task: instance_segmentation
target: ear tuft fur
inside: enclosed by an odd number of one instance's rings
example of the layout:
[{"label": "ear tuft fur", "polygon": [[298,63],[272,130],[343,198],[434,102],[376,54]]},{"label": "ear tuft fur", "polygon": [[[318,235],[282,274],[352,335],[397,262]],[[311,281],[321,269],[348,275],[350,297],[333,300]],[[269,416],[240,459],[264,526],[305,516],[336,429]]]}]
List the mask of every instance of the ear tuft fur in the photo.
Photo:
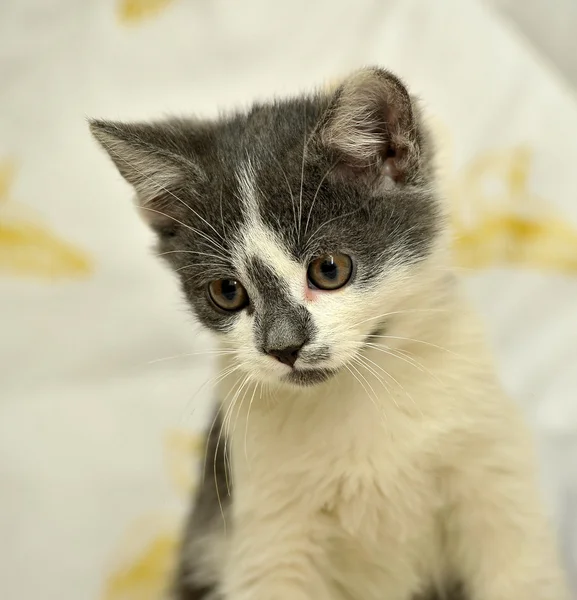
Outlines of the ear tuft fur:
[{"label": "ear tuft fur", "polygon": [[318,139],[322,148],[333,154],[341,172],[369,176],[372,180],[385,178],[398,184],[407,183],[417,183],[421,174],[423,141],[416,108],[408,92],[399,79],[387,71],[377,68],[365,68],[354,73],[338,88],[327,112],[318,129]]},{"label": "ear tuft fur", "polygon": [[135,188],[140,206],[146,206],[157,196],[177,185],[184,177],[182,157],[172,154],[165,146],[161,145],[162,139],[154,135],[158,126],[145,124],[128,124],[108,121],[92,120],[90,124],[90,130],[96,139],[108,154],[125,180]]},{"label": "ear tuft fur", "polygon": [[144,218],[155,230],[163,230],[174,225],[174,219],[165,215],[176,202],[179,188],[186,184],[191,188],[203,176],[202,171],[192,159],[187,159],[185,154],[187,129],[180,123],[168,121],[157,123],[124,123],[101,120],[91,120],[88,124],[93,135],[110,157],[123,177],[136,190],[137,202]]}]

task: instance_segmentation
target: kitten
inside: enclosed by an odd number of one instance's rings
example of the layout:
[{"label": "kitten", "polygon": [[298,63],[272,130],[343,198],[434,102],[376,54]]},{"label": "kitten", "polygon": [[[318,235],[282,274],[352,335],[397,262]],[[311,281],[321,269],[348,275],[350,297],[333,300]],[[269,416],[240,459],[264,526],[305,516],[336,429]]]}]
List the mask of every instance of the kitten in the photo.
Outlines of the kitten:
[{"label": "kitten", "polygon": [[409,600],[439,598],[478,600],[560,600],[568,597],[539,495],[530,440],[517,410],[500,389],[473,315],[469,312],[451,268],[444,207],[435,190],[431,147],[414,100],[395,76],[378,68],[366,68],[352,74],[334,91],[264,104],[217,121],[171,120],[146,125],[92,121],[91,129],[135,192],[145,218],[158,235],[160,252],[179,276],[184,293],[198,319],[222,341],[219,411],[208,435],[206,469],[185,534],[173,595],[177,600]]}]

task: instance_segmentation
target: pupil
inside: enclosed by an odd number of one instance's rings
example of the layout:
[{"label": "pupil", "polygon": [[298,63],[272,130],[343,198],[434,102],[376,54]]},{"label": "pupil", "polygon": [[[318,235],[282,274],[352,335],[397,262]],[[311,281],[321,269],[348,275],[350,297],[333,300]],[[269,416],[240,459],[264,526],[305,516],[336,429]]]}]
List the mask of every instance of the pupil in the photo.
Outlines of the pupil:
[{"label": "pupil", "polygon": [[321,271],[324,277],[328,279],[336,279],[338,274],[338,266],[334,263],[332,259],[327,259],[321,263]]},{"label": "pupil", "polygon": [[223,296],[227,301],[232,301],[235,299],[237,292],[237,282],[232,280],[226,280],[222,282],[221,290]]}]

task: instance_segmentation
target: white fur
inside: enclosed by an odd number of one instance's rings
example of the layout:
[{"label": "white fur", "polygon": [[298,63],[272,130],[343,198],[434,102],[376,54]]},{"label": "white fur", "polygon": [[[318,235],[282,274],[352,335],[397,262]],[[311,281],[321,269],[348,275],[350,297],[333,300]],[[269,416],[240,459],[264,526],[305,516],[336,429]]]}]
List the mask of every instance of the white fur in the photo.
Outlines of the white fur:
[{"label": "white fur", "polygon": [[[212,538],[210,555],[221,557],[210,568],[219,570],[226,600],[409,600],[429,585],[441,585],[451,577],[463,580],[470,600],[562,600],[568,598],[537,487],[531,441],[515,406],[502,393],[473,315],[467,310],[441,248],[418,267],[391,266],[370,291],[361,291],[353,284],[337,292],[306,296],[306,266],[296,263],[258,216],[248,174],[242,186],[246,210],[253,213],[236,258],[240,274],[246,259],[255,254],[289,284],[295,300],[307,306],[320,333],[316,344],[329,345],[335,354],[325,365],[338,368],[340,373],[321,385],[300,389],[279,382],[289,368],[253,348],[252,317],[245,313],[225,340],[238,350],[242,369],[220,382],[228,431],[231,438],[234,497],[226,533]],[[363,340],[379,321],[386,323],[388,352],[362,346]],[[259,294],[245,281],[250,295]],[[299,357],[296,367],[308,368]],[[223,368],[235,363],[226,359]]]}]

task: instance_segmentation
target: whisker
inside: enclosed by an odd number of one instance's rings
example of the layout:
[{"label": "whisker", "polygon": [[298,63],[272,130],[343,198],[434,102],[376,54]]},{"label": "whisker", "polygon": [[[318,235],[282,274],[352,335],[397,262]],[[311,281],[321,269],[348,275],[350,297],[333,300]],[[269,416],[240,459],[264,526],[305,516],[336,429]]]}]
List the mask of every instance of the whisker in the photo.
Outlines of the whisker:
[{"label": "whisker", "polygon": [[361,354],[358,354],[353,358],[368,370],[385,388],[388,394],[391,395],[392,393],[390,388],[386,381],[381,378],[378,374],[373,367],[369,366],[366,362],[367,361],[372,364],[384,373],[386,374],[386,371],[379,365]]},{"label": "whisker", "polygon": [[[234,364],[228,367],[227,367],[206,382],[199,388],[195,394],[195,396],[208,384],[216,385],[222,381],[227,377],[237,371],[242,367],[242,364]],[[207,437],[207,444],[210,437],[210,434],[222,409],[222,403],[219,403],[218,409],[209,431],[209,435]],[[205,450],[205,461],[203,467],[203,474],[206,469],[206,457],[208,450],[208,444]],[[236,381],[232,387],[237,383]]]},{"label": "whisker", "polygon": [[213,230],[216,235],[223,239],[219,232],[197,212],[188,204],[181,199],[173,192],[138,168],[133,162],[128,160],[124,157],[113,151],[112,147],[110,145],[103,143],[111,155],[118,158],[127,164],[130,168],[134,170],[149,181],[155,186],[166,192],[187,208],[209,227]]},{"label": "whisker", "polygon": [[321,179],[318,185],[312,200],[307,219],[305,227],[304,236],[306,238],[307,233],[310,219],[315,202],[322,185],[327,177],[332,171],[338,163],[336,162],[332,165],[331,165]]},{"label": "whisker", "polygon": [[450,312],[446,309],[423,308],[425,309],[408,309],[392,311],[371,317],[361,321],[357,322],[350,326],[352,328],[356,327],[367,322],[379,319],[383,319],[388,316],[399,314],[404,314],[418,312]]},{"label": "whisker", "polygon": [[145,206],[141,206],[140,208],[147,211],[152,212],[171,219],[177,223],[178,223],[187,229],[198,235],[214,246],[215,250],[220,250],[224,253],[224,257],[227,258],[228,252],[222,245],[215,241],[209,236],[203,232],[177,219],[173,216],[161,211]]},{"label": "whisker", "polygon": [[300,246],[300,238],[302,222],[302,204],[303,196],[304,174],[305,160],[306,154],[307,140],[306,117],[306,106],[305,104],[304,109],[303,127],[304,133],[303,148],[301,168],[301,179],[300,183],[299,204],[299,219],[297,235],[297,242]]},{"label": "whisker", "polygon": [[[220,257],[212,254],[192,251],[189,252],[196,255],[207,257],[220,259]],[[187,264],[174,270],[177,272],[184,269],[197,267],[197,264]],[[219,263],[215,263],[210,265],[202,265],[205,266],[211,266],[218,267],[222,269],[227,267],[226,263],[221,264]]]},{"label": "whisker", "polygon": [[244,448],[245,458],[248,467],[249,465],[248,455],[247,448],[247,439],[249,420],[250,415],[252,406],[255,396],[257,390],[260,385],[260,400],[262,400],[262,395],[263,383],[259,382],[255,387],[249,403],[246,419],[245,426]]},{"label": "whisker", "polygon": [[281,163],[274,152],[267,147],[263,145],[262,147],[265,149],[278,166],[287,186],[291,200],[291,204],[293,215],[294,224],[294,228],[295,234],[297,231],[297,216],[295,199],[292,188],[288,179],[286,172],[283,168]]},{"label": "whisker", "polygon": [[[373,395],[376,401],[378,399],[378,395],[366,377],[363,376],[363,378],[369,388],[373,394]],[[353,358],[354,362],[368,369],[368,367],[360,360],[358,355],[354,357]],[[356,371],[359,372],[360,375],[360,371]],[[378,375],[377,378],[378,380]]]},{"label": "whisker", "polygon": [[[423,415],[421,411],[414,399],[400,382],[384,368],[380,367],[384,374],[388,377],[404,392],[414,405],[421,414],[422,417]],[[399,406],[393,394],[391,396],[396,407],[399,408]],[[371,360],[367,358],[369,357],[364,357],[365,360]],[[372,363],[376,365],[378,363]]]},{"label": "whisker", "polygon": [[[230,453],[229,448],[229,444],[232,443],[232,437],[234,436],[238,420],[249,386],[252,382],[252,378],[248,375],[243,382],[231,402],[230,409],[228,412],[228,420],[226,414],[224,419],[227,419],[227,430],[224,442],[224,454],[228,457]],[[238,403],[234,428],[231,433],[231,425],[234,413],[234,409]],[[231,492],[227,476],[227,486],[228,496]],[[244,392],[240,402],[238,401],[243,388]]]},{"label": "whisker", "polygon": [[[227,276],[223,274],[223,268],[218,265],[208,265],[208,268],[201,271],[196,272],[191,276],[183,280],[183,285],[193,280],[199,283],[206,283],[210,280],[215,280]],[[188,268],[193,268],[193,265],[187,265]]]},{"label": "whisker", "polygon": [[383,414],[375,401],[370,395],[368,390],[361,379],[355,374],[352,369],[354,369],[360,375],[359,371],[351,364],[344,364],[345,367],[357,381],[360,384],[380,416],[386,426],[386,413],[383,420]]},{"label": "whisker", "polygon": [[355,210],[345,214],[336,216],[326,221],[319,226],[310,236],[305,247],[305,252],[309,247],[310,243],[314,240],[315,235],[324,227],[338,219],[344,218],[353,215],[361,209],[355,209]]},{"label": "whisker", "polygon": [[[224,415],[222,423],[217,440],[213,461],[213,468],[215,487],[218,502],[222,518],[223,518],[224,535],[226,536],[226,520],[218,487],[217,468],[217,462],[218,450],[223,432],[226,426],[226,414]],[[230,490],[228,478],[228,469],[225,467],[225,475],[227,490],[230,495]],[[246,375],[243,381],[235,394],[235,396],[242,388],[248,377],[248,375]],[[224,404],[231,393],[233,388],[232,387],[220,406],[224,406]],[[227,459],[225,451],[224,459],[226,464]],[[234,399],[229,407],[234,406]]]},{"label": "whisker", "polygon": [[[206,438],[202,474],[203,485],[206,477],[208,456],[208,449],[213,431],[216,423],[222,411],[223,403],[219,403],[214,417],[210,427],[206,436]],[[226,522],[220,499],[220,494],[218,490],[218,484],[215,469],[214,473],[215,487],[224,524],[226,531]],[[227,376],[239,369],[242,366],[239,364],[225,373],[217,376],[218,381],[222,381]],[[240,379],[240,378],[232,385],[231,390],[235,387]],[[218,443],[215,452],[215,460],[218,447]]]},{"label": "whisker", "polygon": [[[230,435],[230,439],[231,443],[235,435],[238,422],[243,405],[248,393],[250,389],[250,384],[255,383],[251,380],[246,387],[242,398],[240,401],[236,415],[234,426]],[[259,384],[253,384],[253,394],[252,398],[254,398],[254,395]],[[225,451],[227,447],[227,440],[225,440]],[[246,436],[245,438],[245,445],[246,443]]]},{"label": "whisker", "polygon": [[[200,392],[204,389],[209,385],[216,385],[223,379],[237,370],[240,366],[233,365],[225,368],[225,369],[203,383],[195,392],[191,398],[187,401],[184,413],[188,415],[188,411],[191,405],[194,401]],[[194,414],[194,408],[190,415]]]},{"label": "whisker", "polygon": [[471,364],[475,364],[468,359],[465,355],[455,352],[449,349],[434,343],[419,339],[399,336],[383,335],[374,335],[373,338],[380,338],[407,341],[418,343],[441,350],[462,359]]},{"label": "whisker", "polygon": [[220,213],[221,221],[223,232],[226,237],[229,237],[226,231],[223,214],[223,201],[222,203],[223,195],[223,184],[221,181],[220,195],[219,199]]},{"label": "whisker", "polygon": [[[171,254],[198,254],[198,252],[197,251],[185,250],[170,250],[172,251],[167,251],[159,253],[154,256],[159,257],[160,257]],[[219,254],[218,256],[219,260],[221,257]],[[214,256],[211,254],[209,254],[209,256]]]},{"label": "whisker", "polygon": [[186,353],[153,359],[146,364],[150,365],[180,358],[184,358],[196,356],[216,355],[216,356],[232,354],[237,354],[237,350],[209,350],[211,351],[194,352],[190,353]]},{"label": "whisker", "polygon": [[386,345],[367,343],[365,345],[373,349],[389,355],[401,360],[423,372],[428,374],[441,385],[444,383],[433,373],[418,361],[411,356],[407,356],[410,352],[399,349],[394,349]]},{"label": "whisker", "polygon": [[[369,367],[369,365],[365,364],[365,369],[372,371],[377,379],[381,380],[385,387],[396,408],[400,410],[400,408],[393,390],[389,386],[385,381],[381,379],[375,371]],[[373,361],[367,357],[362,355],[358,355],[358,357],[361,361],[367,361],[373,365],[380,370],[383,374],[391,379],[399,385],[396,379],[385,369],[377,363]],[[411,398],[410,399],[414,401],[415,401]]]},{"label": "whisker", "polygon": [[[219,434],[217,442],[217,451],[222,437],[223,430],[225,434],[224,445],[224,451],[225,459],[228,460],[227,453],[227,444],[230,433],[230,423],[233,412],[241,392],[250,379],[250,375],[246,374],[240,386],[235,393],[227,409],[223,418],[223,426]],[[227,490],[229,497],[230,495],[230,487],[228,478],[228,474],[225,470]],[[216,475],[216,451],[215,453],[214,461],[215,465],[215,477]]]}]

